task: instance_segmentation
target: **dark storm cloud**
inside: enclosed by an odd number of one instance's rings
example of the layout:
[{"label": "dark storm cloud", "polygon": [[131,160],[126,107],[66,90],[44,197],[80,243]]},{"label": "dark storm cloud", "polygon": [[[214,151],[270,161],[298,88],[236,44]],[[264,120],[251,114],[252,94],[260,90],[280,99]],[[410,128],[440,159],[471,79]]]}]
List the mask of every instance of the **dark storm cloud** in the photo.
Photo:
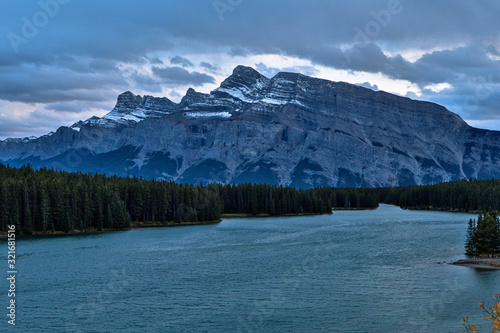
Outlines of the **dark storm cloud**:
[{"label": "dark storm cloud", "polygon": [[180,56],[176,56],[170,59],[170,63],[175,65],[179,65],[185,68],[194,66],[193,65],[193,63],[189,60]]},{"label": "dark storm cloud", "polygon": [[433,52],[425,55],[413,64],[402,61],[396,63],[393,59],[389,59],[390,63],[386,75],[409,80],[416,83],[434,83],[463,81],[464,78],[470,78],[478,76],[492,75],[494,82],[500,82],[500,62],[492,59],[488,57],[485,46],[476,44],[465,47],[460,47],[449,50]]},{"label": "dark storm cloud", "polygon": [[[402,0],[343,1],[263,0],[223,2],[227,6],[215,7],[216,1],[176,0],[165,1],[147,0],[138,2],[101,1],[96,0],[70,1],[61,5],[58,0],[43,0],[30,2],[3,1],[0,30],[0,100],[40,103],[104,100],[117,92],[137,87],[155,92],[161,90],[157,83],[166,84],[172,89],[178,86],[214,83],[212,75],[185,70],[193,65],[186,54],[222,52],[235,56],[256,55],[266,53],[282,54],[311,60],[313,64],[351,71],[381,73],[390,78],[407,80],[424,89],[426,85],[447,82],[454,88],[442,93],[449,106],[464,106],[460,101],[467,97],[476,98],[473,78],[491,76],[490,88],[500,81],[499,62],[490,56],[499,56],[498,18],[500,14],[500,2],[496,0],[473,1],[463,0],[420,1]],[[478,108],[466,112],[473,118],[495,113],[493,107],[497,93],[493,91],[487,99],[481,99]],[[133,73],[128,82],[118,64],[151,67],[158,79]],[[446,49],[428,54],[411,63],[399,54],[404,49]],[[207,62],[199,64],[204,72],[214,74],[223,73],[216,66]],[[170,63],[179,67],[163,67],[161,54],[173,55]],[[426,89],[423,96],[436,100],[440,95]],[[308,74],[315,73],[315,68],[294,68]],[[269,67],[265,74],[272,74],[274,69]],[[464,97],[458,93],[473,94]],[[45,12],[46,20],[40,20]]]},{"label": "dark storm cloud", "polygon": [[54,60],[46,66],[57,68],[62,68],[70,70],[78,73],[95,74],[103,73],[108,72],[115,72],[109,74],[118,74],[119,72],[116,62],[108,59],[102,59],[80,58],[75,57],[66,55],[61,55],[54,58]]},{"label": "dark storm cloud", "polygon": [[161,92],[161,84],[157,81],[150,77],[150,76],[138,73],[135,73],[131,75],[131,79],[135,82],[136,86],[140,87],[144,90],[154,93]]},{"label": "dark storm cloud", "polygon": [[242,47],[231,47],[228,52],[230,55],[235,56],[246,56],[251,54],[251,52],[249,50]]},{"label": "dark storm cloud", "polygon": [[215,78],[207,74],[201,73],[195,71],[191,72],[179,67],[167,67],[161,68],[157,67],[153,67],[152,70],[155,75],[161,79],[162,83],[174,85],[189,85],[200,86],[207,83],[216,83]]},{"label": "dark storm cloud", "polygon": [[265,76],[269,78],[274,77],[277,73],[281,72],[285,72],[300,73],[305,75],[312,76],[318,73],[318,72],[314,67],[306,66],[283,67],[279,68],[275,67],[269,67],[260,61],[260,63],[255,64],[255,69]]},{"label": "dark storm cloud", "polygon": [[[464,43],[478,38],[489,39],[498,39],[497,26],[500,4],[493,0],[474,2],[462,0],[422,1],[396,0],[355,1],[287,0],[266,1],[262,0],[245,1],[224,13],[224,21],[220,20],[212,1],[163,1],[146,0],[140,3],[89,0],[84,2],[72,1],[65,5],[61,5],[57,14],[31,38],[27,42],[19,45],[19,54],[32,55],[44,50],[43,54],[76,54],[122,61],[133,62],[151,52],[169,49],[180,41],[196,43],[201,42],[208,47],[223,46],[231,47],[240,54],[245,50],[256,52],[279,50],[286,53],[300,53],[318,56],[312,51],[317,46],[320,53],[328,52],[327,45],[339,45],[356,41],[390,43],[395,44],[390,48],[398,48],[417,44],[426,46],[441,45],[443,41],[447,43]],[[4,8],[10,15],[4,15],[0,32],[3,36],[13,33],[22,36],[23,17],[29,18],[42,9],[36,2],[19,4],[7,1]],[[12,43],[5,37],[1,54],[14,53]],[[398,3],[396,14],[392,14],[387,18],[383,15],[391,8],[390,3]],[[361,30],[368,40],[359,36]],[[332,53],[337,53],[336,48],[331,48]],[[379,26],[375,31],[369,27]]]},{"label": "dark storm cloud", "polygon": [[83,111],[91,109],[89,104],[83,105],[79,105],[76,103],[67,103],[61,102],[63,103],[52,103],[45,105],[45,109],[55,111],[72,112],[79,113]]},{"label": "dark storm cloud", "polygon": [[151,64],[156,65],[162,65],[165,63],[162,60],[157,57],[152,57],[147,59],[149,60]]},{"label": "dark storm cloud", "polygon": [[108,109],[114,106],[108,100],[104,101],[100,101],[90,102],[86,100],[82,101],[59,102],[53,103],[45,104],[44,109],[48,111],[54,111],[68,113],[73,113],[77,114],[95,109]]},{"label": "dark storm cloud", "polygon": [[108,72],[112,72],[117,70],[117,67],[115,62],[111,60],[107,59],[93,59],[89,64],[89,68],[99,73]]},{"label": "dark storm cloud", "polygon": [[435,102],[446,106],[453,111],[460,110],[460,115],[466,119],[477,120],[500,119],[500,114],[498,106],[500,105],[500,84],[493,81],[491,76],[466,77],[462,82],[455,82],[451,88],[435,93],[424,90],[424,94],[421,98]]},{"label": "dark storm cloud", "polygon": [[205,62],[201,62],[200,65],[202,67],[209,72],[214,74],[218,74],[219,73],[221,69],[219,66],[210,64],[211,63]]},{"label": "dark storm cloud", "polygon": [[[415,62],[411,62],[398,55],[391,57],[386,55],[380,47],[372,42],[365,44],[357,44],[343,52],[339,49],[331,48],[329,52],[319,52],[309,57],[313,62],[334,68],[373,73],[382,73],[390,78],[407,80],[420,86],[445,82],[454,82],[465,77],[472,77],[480,75],[494,74],[496,83],[500,78],[500,62],[487,56],[491,48],[480,44],[476,44],[465,47],[459,47],[448,50],[432,52],[424,55]],[[329,58],[328,54],[334,54]]]},{"label": "dark storm cloud", "polygon": [[46,66],[36,67],[33,65],[26,65],[17,67],[15,72],[9,69],[0,69],[0,99],[14,102],[17,101],[31,103],[49,103],[61,101],[77,100],[98,101],[104,100],[110,97],[109,93],[115,89],[125,89],[128,85],[121,75],[117,73],[90,74],[68,69],[63,67]]}]

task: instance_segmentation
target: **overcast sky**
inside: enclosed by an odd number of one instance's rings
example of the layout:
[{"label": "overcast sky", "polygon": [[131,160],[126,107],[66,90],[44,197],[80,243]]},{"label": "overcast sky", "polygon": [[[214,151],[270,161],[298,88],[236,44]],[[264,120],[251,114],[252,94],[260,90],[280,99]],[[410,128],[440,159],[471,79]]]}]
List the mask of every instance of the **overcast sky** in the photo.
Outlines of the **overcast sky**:
[{"label": "overcast sky", "polygon": [[140,95],[166,96],[178,102],[190,86],[201,92],[213,91],[237,64],[250,65],[269,77],[280,71],[292,71],[322,78],[353,83],[410,97],[442,104],[476,127],[500,130],[500,1],[430,0],[348,0],[144,0],[140,1],[54,0],[26,1],[0,0],[2,7],[0,20],[0,138],[38,136],[94,115],[102,116],[113,108],[118,94],[128,90]]}]

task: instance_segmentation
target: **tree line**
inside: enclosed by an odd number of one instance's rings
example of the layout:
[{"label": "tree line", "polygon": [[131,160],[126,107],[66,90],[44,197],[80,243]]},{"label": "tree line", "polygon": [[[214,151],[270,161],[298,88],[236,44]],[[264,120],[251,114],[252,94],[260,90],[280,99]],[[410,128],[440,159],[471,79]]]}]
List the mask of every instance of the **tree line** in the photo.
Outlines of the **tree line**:
[{"label": "tree line", "polygon": [[317,214],[330,213],[333,208],[377,208],[379,203],[395,204],[403,208],[472,211],[483,211],[500,210],[500,180],[462,180],[433,185],[390,188],[342,188],[322,187],[306,190],[283,186],[260,184],[183,184],[161,180],[147,180],[135,177],[120,177],[78,172],[70,173],[44,168],[35,170],[29,165],[19,168],[0,165],[0,228],[5,232],[8,225],[15,224],[19,232],[25,233],[55,231],[120,229],[128,228],[135,223],[153,223],[157,224],[218,221],[223,214],[273,215],[296,214]]},{"label": "tree line", "polygon": [[500,210],[500,180],[491,179],[489,180],[483,180],[469,179],[436,184],[434,185],[414,186],[383,188],[375,189],[378,195],[378,199],[380,203],[384,203],[397,205],[403,208],[418,209],[422,210],[429,209],[455,210],[466,212],[474,212],[496,210]]},{"label": "tree line", "polygon": [[35,170],[30,165],[18,168],[0,165],[0,217],[1,231],[5,232],[8,225],[16,225],[17,232],[26,234],[55,231],[123,229],[140,222],[160,224],[191,222],[219,221],[223,213],[259,215],[258,214],[280,215],[287,214],[317,214],[330,213],[332,207],[363,208],[374,208],[378,206],[376,194],[369,190],[321,188],[306,190],[298,190],[291,187],[257,184],[208,185],[180,184],[170,181],[150,180],[134,177],[121,178],[116,176],[109,177],[104,175],[78,172],[71,173],[45,168]]}]

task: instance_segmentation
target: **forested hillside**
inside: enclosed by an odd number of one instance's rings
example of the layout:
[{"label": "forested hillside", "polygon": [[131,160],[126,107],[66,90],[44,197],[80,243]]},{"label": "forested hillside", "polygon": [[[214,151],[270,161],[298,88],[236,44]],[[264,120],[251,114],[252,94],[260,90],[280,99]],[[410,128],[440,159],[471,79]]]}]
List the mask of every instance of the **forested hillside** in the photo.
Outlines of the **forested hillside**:
[{"label": "forested hillside", "polygon": [[211,184],[206,186],[133,178],[108,177],[97,174],[67,173],[44,168],[37,170],[27,166],[18,169],[0,165],[0,219],[2,231],[6,231],[7,225],[15,224],[18,232],[28,234],[35,232],[85,230],[120,229],[129,228],[133,222],[162,223],[170,223],[218,221],[223,213],[242,214],[261,214],[278,215],[287,214],[330,213],[332,207],[377,207],[376,194],[369,190],[320,188],[309,190],[298,190],[290,187],[246,184],[232,185]]}]

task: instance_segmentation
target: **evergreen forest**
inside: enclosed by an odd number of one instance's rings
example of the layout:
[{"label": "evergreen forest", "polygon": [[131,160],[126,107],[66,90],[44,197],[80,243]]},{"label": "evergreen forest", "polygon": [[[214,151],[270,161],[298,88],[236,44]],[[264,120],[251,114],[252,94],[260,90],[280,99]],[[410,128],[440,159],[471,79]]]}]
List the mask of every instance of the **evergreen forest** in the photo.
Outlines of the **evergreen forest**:
[{"label": "evergreen forest", "polygon": [[290,187],[256,184],[244,184],[232,185],[210,184],[206,185],[180,184],[171,181],[149,180],[134,178],[109,177],[98,174],[69,173],[45,168],[34,170],[30,165],[18,168],[0,165],[0,221],[1,231],[5,232],[8,225],[16,225],[16,232],[23,234],[58,231],[63,232],[97,230],[125,229],[141,223],[162,224],[179,224],[187,222],[202,222],[217,221],[221,219],[222,214],[269,215],[318,214],[331,213],[332,207],[353,207],[374,208],[378,206],[376,194],[370,190],[318,188],[307,190],[300,190]]},{"label": "evergreen forest", "polygon": [[[365,188],[343,188],[321,187],[306,190],[283,186],[260,184],[183,184],[162,180],[149,180],[133,177],[122,177],[77,172],[71,173],[45,168],[35,170],[29,165],[19,168],[0,165],[0,230],[5,233],[8,225],[16,225],[16,232],[23,234],[35,233],[125,229],[143,224],[165,225],[219,221],[223,214],[251,216],[268,216],[310,214],[330,214],[333,209],[372,209],[378,207],[379,203],[394,204],[406,209],[427,209],[472,212],[484,212],[500,210],[500,180],[462,180],[431,185],[369,189]],[[491,219],[488,214],[473,223],[477,231],[483,221]]]}]

